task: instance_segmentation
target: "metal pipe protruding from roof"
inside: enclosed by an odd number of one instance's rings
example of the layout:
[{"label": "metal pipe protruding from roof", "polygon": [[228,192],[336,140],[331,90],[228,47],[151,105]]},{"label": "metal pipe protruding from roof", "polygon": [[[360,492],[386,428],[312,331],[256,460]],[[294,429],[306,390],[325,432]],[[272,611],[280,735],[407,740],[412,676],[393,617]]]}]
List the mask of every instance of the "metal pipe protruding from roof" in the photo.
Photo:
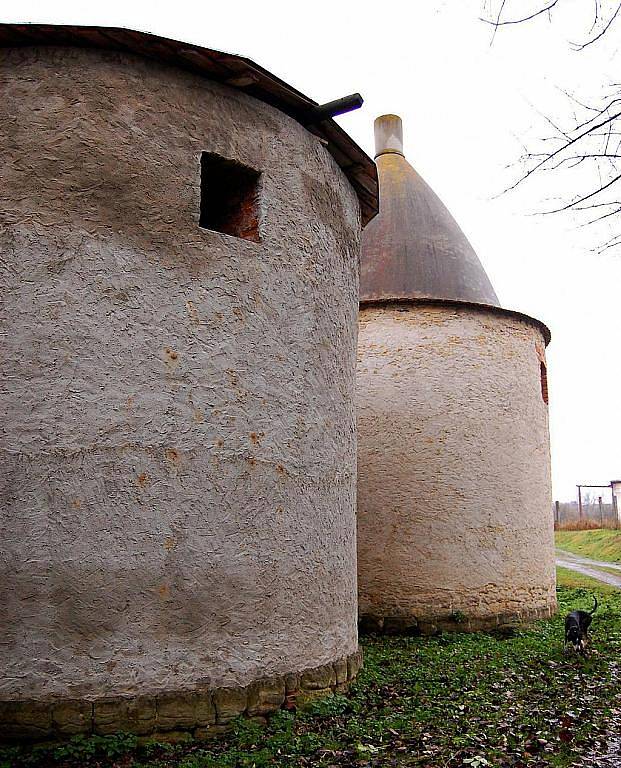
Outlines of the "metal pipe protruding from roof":
[{"label": "metal pipe protruding from roof", "polygon": [[375,147],[375,157],[385,154],[398,154],[403,155],[403,138],[402,121],[399,116],[392,114],[388,114],[377,117],[374,123]]},{"label": "metal pipe protruding from roof", "polygon": [[316,122],[332,118],[338,115],[346,113],[361,107],[363,103],[363,98],[359,93],[355,93],[313,108],[310,114],[310,119]]},{"label": "metal pipe protruding from roof", "polygon": [[356,192],[361,205],[362,222],[365,226],[378,213],[378,187],[376,166],[366,154],[340,126],[326,118],[360,106],[363,100],[359,94],[353,94],[326,105],[315,105],[312,100],[268,71],[246,58],[163,37],[122,28],[32,23],[0,23],[0,60],[4,59],[4,48],[21,48],[27,46],[56,46],[101,49],[133,54],[164,64],[177,67],[241,90],[288,115],[307,128],[312,125],[314,134],[318,137],[343,171]]}]

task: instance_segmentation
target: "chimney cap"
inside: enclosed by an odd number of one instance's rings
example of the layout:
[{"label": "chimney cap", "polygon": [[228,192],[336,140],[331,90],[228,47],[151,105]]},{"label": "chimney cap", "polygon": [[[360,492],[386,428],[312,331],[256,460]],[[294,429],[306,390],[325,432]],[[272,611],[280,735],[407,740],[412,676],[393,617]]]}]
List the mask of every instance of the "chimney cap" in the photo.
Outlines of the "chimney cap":
[{"label": "chimney cap", "polygon": [[376,118],[374,122],[375,148],[375,157],[385,154],[398,154],[403,155],[403,137],[402,120],[398,115],[392,114],[386,114]]}]

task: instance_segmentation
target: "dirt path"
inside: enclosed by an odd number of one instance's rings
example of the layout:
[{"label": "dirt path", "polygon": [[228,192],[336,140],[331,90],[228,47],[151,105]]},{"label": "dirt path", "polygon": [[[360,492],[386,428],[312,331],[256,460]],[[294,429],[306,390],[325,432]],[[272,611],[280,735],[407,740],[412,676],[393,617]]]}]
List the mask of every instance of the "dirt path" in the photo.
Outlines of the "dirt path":
[{"label": "dirt path", "polygon": [[[599,581],[621,589],[621,565],[607,562],[591,560],[587,558],[564,551],[556,548],[556,565],[572,570],[595,579]],[[618,571],[618,574],[609,572],[611,570]],[[608,571],[602,569],[604,568],[609,569]]]}]

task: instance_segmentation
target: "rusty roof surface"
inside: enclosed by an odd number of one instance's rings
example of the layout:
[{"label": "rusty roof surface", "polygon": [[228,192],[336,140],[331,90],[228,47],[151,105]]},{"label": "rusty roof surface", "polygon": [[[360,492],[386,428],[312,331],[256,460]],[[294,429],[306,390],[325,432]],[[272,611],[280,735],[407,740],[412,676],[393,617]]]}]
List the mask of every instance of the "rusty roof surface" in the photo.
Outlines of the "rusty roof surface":
[{"label": "rusty roof surface", "polygon": [[380,212],[364,231],[362,243],[360,300],[440,299],[500,306],[496,293],[475,252],[453,217],[435,193],[407,161],[402,152],[401,120],[393,114],[377,118],[375,126],[380,195]]},{"label": "rusty roof surface", "polygon": [[40,24],[12,24],[0,24],[0,47],[15,47],[48,45],[99,48],[131,53],[188,70],[238,89],[278,109],[298,121],[325,143],[327,149],[344,172],[355,190],[360,201],[363,226],[376,215],[378,204],[377,172],[373,161],[333,119],[325,119],[312,124],[312,113],[317,103],[249,59],[151,34],[122,28]]}]

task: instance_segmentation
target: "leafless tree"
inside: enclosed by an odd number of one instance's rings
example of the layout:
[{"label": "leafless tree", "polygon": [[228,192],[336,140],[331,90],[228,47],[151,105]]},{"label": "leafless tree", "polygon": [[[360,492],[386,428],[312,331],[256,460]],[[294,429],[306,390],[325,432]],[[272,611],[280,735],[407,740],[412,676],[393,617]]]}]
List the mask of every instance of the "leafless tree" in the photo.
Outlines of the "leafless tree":
[{"label": "leafless tree", "polygon": [[[621,221],[621,82],[603,86],[601,92],[590,102],[565,91],[571,107],[571,115],[559,122],[546,117],[551,133],[540,140],[539,146],[526,148],[521,159],[522,173],[508,189],[513,189],[534,175],[549,172],[564,175],[571,193],[541,213],[550,214],[572,211],[580,217],[582,226],[618,217]],[[555,11],[573,0],[549,0],[535,4],[525,13],[523,0],[485,0],[483,21],[492,26],[491,44],[502,27],[546,20],[553,22]],[[572,44],[576,51],[582,51],[597,43],[617,24],[621,27],[621,0],[593,0],[593,20],[582,41]],[[598,252],[621,246],[621,233],[612,236],[596,248]],[[519,5],[519,12],[512,16],[511,11]]]}]

